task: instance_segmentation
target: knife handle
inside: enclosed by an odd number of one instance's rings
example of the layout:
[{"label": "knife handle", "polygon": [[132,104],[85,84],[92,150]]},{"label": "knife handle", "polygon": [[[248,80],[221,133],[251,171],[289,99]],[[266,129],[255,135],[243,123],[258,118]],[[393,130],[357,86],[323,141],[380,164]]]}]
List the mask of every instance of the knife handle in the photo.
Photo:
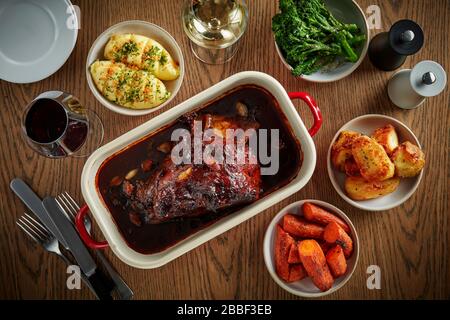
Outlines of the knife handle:
[{"label": "knife handle", "polygon": [[[81,277],[86,286],[87,286],[98,299],[108,300],[112,300],[111,292],[108,297],[106,295],[104,299],[102,295],[104,291],[105,290],[97,290],[93,287],[93,283],[91,281],[92,279],[87,277],[85,274],[81,273]],[[73,263],[66,255],[61,253],[62,254],[54,253],[60,258],[69,266],[73,265]],[[99,284],[101,288],[105,287],[104,283],[108,283],[109,281],[109,287],[108,291],[110,292],[114,289],[114,284],[109,280],[104,280],[104,282]],[[97,270],[95,274],[93,274],[96,275],[94,278],[94,282],[98,279],[96,278],[101,278],[106,279],[106,277]],[[99,287],[97,284],[97,288]]]},{"label": "knife handle", "polygon": [[110,281],[109,281],[103,276],[99,270],[95,270],[97,271],[89,277],[87,279],[98,298],[100,300],[113,300],[111,293],[113,289],[110,284]]}]

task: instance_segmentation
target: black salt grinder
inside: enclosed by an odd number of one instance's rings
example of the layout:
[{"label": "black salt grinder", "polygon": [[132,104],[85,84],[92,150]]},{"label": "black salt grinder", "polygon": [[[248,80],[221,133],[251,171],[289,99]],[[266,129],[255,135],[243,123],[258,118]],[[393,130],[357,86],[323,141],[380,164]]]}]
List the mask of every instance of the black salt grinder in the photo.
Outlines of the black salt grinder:
[{"label": "black salt grinder", "polygon": [[391,71],[396,69],[403,65],[407,57],[416,53],[422,48],[424,41],[424,36],[423,31],[419,25],[413,21],[409,20],[400,20],[393,24],[389,32],[378,33],[371,41],[369,47],[369,57],[373,65],[379,69],[386,71]]}]

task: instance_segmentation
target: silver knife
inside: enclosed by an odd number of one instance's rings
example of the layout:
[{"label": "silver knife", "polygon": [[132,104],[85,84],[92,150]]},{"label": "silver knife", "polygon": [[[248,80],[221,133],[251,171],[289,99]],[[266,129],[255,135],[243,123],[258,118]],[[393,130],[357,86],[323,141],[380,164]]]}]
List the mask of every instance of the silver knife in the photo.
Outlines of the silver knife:
[{"label": "silver knife", "polygon": [[94,260],[82,241],[72,224],[61,210],[55,199],[51,197],[46,197],[42,202],[44,208],[49,217],[54,224],[65,241],[68,245],[70,251],[79,265],[82,271],[93,287],[100,299],[112,299],[111,292],[113,288],[108,286],[107,282],[97,270],[97,266]]},{"label": "silver knife", "polygon": [[83,272],[88,277],[95,273],[97,267],[95,262],[74,228],[65,215],[60,209],[56,201],[51,197],[45,197],[42,202],[43,206],[52,222],[61,235],[63,240],[68,244],[69,249]]}]

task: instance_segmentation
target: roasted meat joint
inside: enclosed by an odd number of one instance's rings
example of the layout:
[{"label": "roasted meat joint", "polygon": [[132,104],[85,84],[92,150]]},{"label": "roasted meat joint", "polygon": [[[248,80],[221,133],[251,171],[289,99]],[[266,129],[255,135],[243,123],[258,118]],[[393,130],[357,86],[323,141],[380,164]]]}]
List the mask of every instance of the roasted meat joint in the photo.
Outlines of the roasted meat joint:
[{"label": "roasted meat joint", "polygon": [[270,93],[260,87],[248,85],[236,88],[211,102],[179,117],[172,123],[142,138],[104,161],[97,174],[96,181],[97,187],[119,230],[129,245],[138,252],[149,254],[159,252],[170,247],[187,237],[209,226],[228,215],[234,214],[285,185],[298,175],[303,157],[300,145],[279,105]]},{"label": "roasted meat joint", "polygon": [[[250,152],[248,140],[243,141],[245,161],[239,162],[237,158],[237,143],[226,138],[225,130],[233,128],[238,129],[257,128],[258,123],[227,117],[208,114],[198,117],[184,117],[182,121],[188,121],[194,135],[194,123],[203,123],[203,129],[212,129],[216,134],[214,139],[208,143],[202,141],[202,150],[212,144],[223,145],[223,154],[200,161],[189,161],[190,163],[177,165],[173,158],[173,152],[169,152],[165,157],[162,163],[147,180],[139,180],[132,182],[125,180],[121,186],[121,192],[126,200],[129,207],[143,219],[145,223],[159,223],[178,218],[199,216],[222,209],[255,201],[259,198],[261,181],[260,166],[257,161],[255,155]],[[190,149],[193,150],[188,154],[194,154],[194,139],[191,139]],[[235,161],[225,161],[225,159],[231,159]],[[223,159],[224,161],[216,161],[216,159]]]}]

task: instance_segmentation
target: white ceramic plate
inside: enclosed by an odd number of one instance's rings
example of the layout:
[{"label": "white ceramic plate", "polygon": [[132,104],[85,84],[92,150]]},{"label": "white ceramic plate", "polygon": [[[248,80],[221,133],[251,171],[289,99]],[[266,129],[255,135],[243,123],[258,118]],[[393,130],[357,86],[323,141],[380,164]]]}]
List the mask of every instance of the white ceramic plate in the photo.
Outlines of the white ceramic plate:
[{"label": "white ceramic plate", "polygon": [[[370,36],[370,30],[367,23],[364,12],[354,0],[325,0],[325,3],[335,17],[340,21],[347,23],[355,23],[366,36],[366,42],[359,48],[358,53],[360,56],[356,63],[346,62],[339,66],[331,70],[325,71],[319,71],[310,75],[303,75],[299,77],[310,82],[324,83],[336,81],[343,79],[355,71],[363,61],[366,55],[368,49]],[[283,64],[290,70],[293,68],[287,63],[275,41],[276,50]]]},{"label": "white ceramic plate", "polygon": [[32,83],[46,78],[56,72],[68,59],[76,43],[78,31],[77,27],[78,23],[74,8],[69,0],[0,0],[0,78],[13,83]]},{"label": "white ceramic plate", "polygon": [[[184,60],[181,49],[174,38],[164,29],[154,24],[148,22],[136,20],[120,22],[109,28],[100,35],[98,37],[93,44],[88,54],[86,64],[86,74],[89,87],[97,100],[105,107],[117,113],[132,116],[140,116],[152,113],[162,108],[171,102],[177,94],[183,81],[185,69],[184,64]],[[106,60],[104,57],[104,48],[113,34],[124,34],[131,33],[148,37],[153,39],[160,43],[179,64],[180,68],[180,75],[176,80],[168,81],[163,81],[166,87],[171,94],[168,100],[156,107],[148,109],[134,109],[123,107],[106,99],[96,87],[89,70],[91,65],[97,60]]]},{"label": "white ceramic plate", "polygon": [[[278,285],[285,290],[295,295],[310,298],[316,298],[331,294],[344,286],[351,277],[355,270],[359,259],[359,239],[355,228],[351,221],[342,211],[330,204],[319,200],[302,200],[289,205],[280,211],[273,219],[269,225],[266,232],[263,245],[263,253],[266,266],[271,276]],[[274,246],[276,231],[276,225],[281,222],[282,218],[289,213],[303,216],[302,207],[305,202],[314,204],[323,208],[345,221],[350,228],[351,232],[351,236],[354,244],[354,251],[351,257],[347,261],[347,271],[345,275],[335,280],[332,288],[325,292],[320,291],[313,283],[310,278],[306,278],[297,282],[287,283],[280,279],[275,270],[274,253]]]},{"label": "white ceramic plate", "polygon": [[423,169],[418,176],[411,178],[401,178],[399,186],[395,192],[376,199],[361,201],[354,201],[347,196],[344,190],[344,182],[346,177],[345,173],[340,172],[334,168],[331,162],[331,149],[333,144],[343,130],[350,130],[362,133],[370,136],[377,128],[390,124],[395,128],[399,139],[399,143],[409,141],[417,146],[421,147],[420,143],[412,131],[405,125],[399,121],[391,117],[375,114],[369,114],[353,119],[338,130],[330,145],[327,156],[327,168],[330,179],[335,189],[342,198],[350,204],[359,209],[370,211],[382,211],[394,208],[402,204],[411,197],[418,187],[423,175]]}]

